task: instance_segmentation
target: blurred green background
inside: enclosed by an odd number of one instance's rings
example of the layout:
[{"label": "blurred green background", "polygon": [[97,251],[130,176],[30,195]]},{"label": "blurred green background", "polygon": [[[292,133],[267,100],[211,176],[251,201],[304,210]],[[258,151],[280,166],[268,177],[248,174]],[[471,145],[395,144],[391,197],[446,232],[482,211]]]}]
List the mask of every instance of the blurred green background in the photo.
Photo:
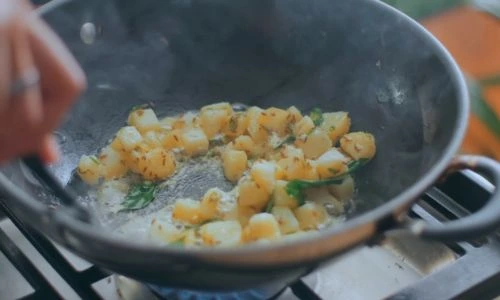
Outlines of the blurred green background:
[{"label": "blurred green background", "polygon": [[485,155],[500,160],[500,13],[500,0],[385,0],[386,3],[400,10],[418,21],[439,39],[454,57],[464,73],[467,77],[471,99],[471,111],[467,135],[462,147],[462,152]]}]

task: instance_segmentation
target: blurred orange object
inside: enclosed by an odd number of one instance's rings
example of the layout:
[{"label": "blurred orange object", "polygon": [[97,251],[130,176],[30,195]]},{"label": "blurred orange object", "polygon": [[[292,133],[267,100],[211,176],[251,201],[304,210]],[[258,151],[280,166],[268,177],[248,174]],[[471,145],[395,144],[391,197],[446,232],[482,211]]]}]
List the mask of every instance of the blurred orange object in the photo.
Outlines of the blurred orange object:
[{"label": "blurred orange object", "polygon": [[[500,22],[492,16],[469,7],[459,7],[423,20],[422,24],[438,38],[447,48],[465,73],[474,78],[483,78],[500,73]],[[478,116],[471,114],[466,137],[462,147],[464,152],[488,155],[500,161],[500,140],[481,120]],[[492,87],[484,91],[487,102],[499,117],[500,115],[500,87]]]}]

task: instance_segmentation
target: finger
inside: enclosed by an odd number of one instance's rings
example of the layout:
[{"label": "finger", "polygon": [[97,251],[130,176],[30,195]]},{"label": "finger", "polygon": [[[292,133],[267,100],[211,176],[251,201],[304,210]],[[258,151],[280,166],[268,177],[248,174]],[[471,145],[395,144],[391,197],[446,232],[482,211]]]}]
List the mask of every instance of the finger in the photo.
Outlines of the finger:
[{"label": "finger", "polygon": [[[27,29],[24,23],[24,18],[28,15],[26,11],[20,11],[15,18],[13,24],[10,34],[11,38],[12,60],[12,76],[11,74],[13,80],[22,80],[31,73],[37,72],[34,63],[27,34]],[[11,98],[11,104],[13,107],[13,111],[20,111],[25,122],[28,122],[31,126],[41,122],[43,113],[42,107],[42,103],[39,86],[35,85],[26,88],[25,90],[19,91]]]},{"label": "finger", "polygon": [[34,55],[35,63],[40,73],[42,94],[44,105],[44,114],[50,128],[53,129],[59,124],[63,115],[84,88],[86,83],[84,74],[77,62],[54,32],[40,19],[36,15],[32,15],[29,24],[29,31],[30,43]]},{"label": "finger", "polygon": [[59,148],[56,140],[53,136],[49,135],[44,138],[44,139],[42,143],[39,155],[42,160],[43,161],[48,164],[56,162],[59,156]]},{"label": "finger", "polygon": [[0,113],[5,110],[8,105],[9,96],[9,92],[11,84],[10,72],[11,68],[10,53],[11,52],[9,40],[9,34],[11,23],[12,15],[7,7],[0,9],[0,73]]}]

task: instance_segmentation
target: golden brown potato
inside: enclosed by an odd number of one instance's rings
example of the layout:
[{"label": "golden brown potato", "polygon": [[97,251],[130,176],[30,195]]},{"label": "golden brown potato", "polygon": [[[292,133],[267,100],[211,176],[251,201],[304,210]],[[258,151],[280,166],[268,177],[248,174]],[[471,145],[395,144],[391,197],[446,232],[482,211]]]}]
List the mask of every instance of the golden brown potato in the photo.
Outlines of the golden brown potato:
[{"label": "golden brown potato", "polygon": [[328,214],[323,206],[319,204],[312,202],[306,202],[305,204],[295,209],[294,213],[300,225],[300,229],[304,230],[319,229],[323,224],[327,222],[329,218]]},{"label": "golden brown potato", "polygon": [[97,184],[101,176],[101,168],[102,164],[95,156],[91,156],[83,155],[80,159],[77,171],[82,180],[88,184],[93,185]]},{"label": "golden brown potato", "polygon": [[319,177],[323,179],[326,178],[330,178],[341,174],[347,171],[347,163],[350,159],[343,154],[338,150],[338,149],[334,148],[329,150],[319,157],[316,161],[316,166]]},{"label": "golden brown potato", "polygon": [[227,103],[219,103],[217,104],[209,105],[202,108],[199,115],[200,117],[200,125],[203,130],[208,138],[210,139],[221,132],[223,128],[227,126],[231,118],[232,112],[232,107]]},{"label": "golden brown potato", "polygon": [[303,138],[297,139],[295,143],[298,148],[302,149],[304,154],[306,158],[312,159],[316,159],[331,148],[332,143],[328,135],[324,130],[320,129],[314,129],[312,132]]},{"label": "golden brown potato", "polygon": [[192,224],[200,224],[203,220],[201,210],[201,202],[197,201],[187,198],[183,198],[185,199],[180,199],[176,201],[172,214],[172,218],[177,221]]},{"label": "golden brown potato", "polygon": [[293,132],[295,136],[299,137],[302,135],[309,134],[315,127],[313,120],[308,116],[305,116],[299,121],[295,124],[294,128],[294,132]]},{"label": "golden brown potato", "polygon": [[286,186],[288,182],[283,180],[277,180],[275,186],[272,196],[275,206],[286,207],[293,209],[297,207],[298,205],[298,201],[294,198],[288,195],[286,191]]},{"label": "golden brown potato", "polygon": [[155,113],[152,109],[148,108],[146,109],[139,109],[133,110],[130,114],[128,119],[128,123],[130,126],[134,126],[141,132],[146,132],[146,131],[159,129],[160,124]]},{"label": "golden brown potato", "polygon": [[262,143],[267,141],[269,136],[269,132],[266,128],[261,125],[259,121],[261,114],[263,110],[257,107],[250,107],[247,111],[248,126],[247,130],[250,136],[255,143]]},{"label": "golden brown potato", "polygon": [[352,132],[345,135],[340,139],[340,143],[341,149],[355,160],[362,159],[370,159],[374,157],[376,150],[375,139],[373,135],[365,132]]},{"label": "golden brown potato", "polygon": [[269,131],[278,133],[280,135],[284,135],[288,126],[287,117],[288,119],[288,112],[279,108],[271,107],[260,113],[259,120],[259,124],[265,128]]},{"label": "golden brown potato", "polygon": [[155,148],[144,153],[139,160],[137,165],[139,174],[147,180],[162,180],[166,179],[172,175],[175,171],[176,167],[176,163],[174,155],[172,153],[160,148]]},{"label": "golden brown potato", "polygon": [[251,178],[255,181],[257,185],[261,186],[264,190],[270,194],[273,192],[274,187],[276,179],[275,178],[276,169],[274,163],[269,162],[261,160],[254,163],[250,171]]},{"label": "golden brown potato", "polygon": [[286,207],[274,206],[272,209],[272,214],[278,222],[281,234],[283,235],[295,232],[299,230],[299,223],[295,216],[290,208]]},{"label": "golden brown potato", "polygon": [[221,201],[223,191],[217,188],[211,188],[206,192],[201,201],[200,206],[200,213],[203,220],[212,220],[220,216],[220,210],[219,206]]},{"label": "golden brown potato", "polygon": [[259,210],[265,207],[270,198],[270,194],[261,186],[260,186],[254,181],[250,179],[246,179],[239,183],[239,189],[238,204],[241,206],[247,206]]},{"label": "golden brown potato", "polygon": [[190,156],[195,156],[203,154],[207,152],[209,147],[209,142],[207,137],[203,131],[199,129],[189,129],[191,130],[184,131],[181,136],[181,144],[184,149],[185,153]]},{"label": "golden brown potato", "polygon": [[105,179],[112,179],[121,177],[125,175],[127,171],[127,168],[125,164],[124,159],[121,153],[113,149],[113,148],[109,146],[104,148],[99,155],[99,160],[102,164],[101,169],[102,174]]},{"label": "golden brown potato", "polygon": [[229,181],[236,182],[239,180],[247,168],[247,156],[244,151],[229,149],[225,149],[222,155],[222,161],[224,173],[225,176]]},{"label": "golden brown potato", "polygon": [[256,241],[261,239],[268,240],[275,240],[281,236],[279,224],[278,223],[272,214],[266,213],[258,213],[251,217],[245,230],[245,236],[244,238],[246,242]]},{"label": "golden brown potato", "polygon": [[133,149],[138,145],[143,142],[143,139],[140,132],[133,126],[124,126],[117,132],[115,140],[113,144],[113,149],[121,151],[129,151]]},{"label": "golden brown potato", "polygon": [[238,221],[215,221],[206,224],[200,227],[199,234],[204,244],[210,246],[220,246],[218,247],[235,246],[240,243],[242,236],[242,230],[241,226]]},{"label": "golden brown potato", "polygon": [[300,121],[303,117],[301,112],[294,106],[290,106],[287,110],[288,114],[287,121],[289,124],[294,124]]},{"label": "golden brown potato", "polygon": [[330,139],[332,140],[333,144],[336,144],[339,138],[345,134],[348,133],[351,125],[351,120],[347,112],[335,112],[331,113],[323,113],[323,121],[321,125],[322,129],[329,134]]}]

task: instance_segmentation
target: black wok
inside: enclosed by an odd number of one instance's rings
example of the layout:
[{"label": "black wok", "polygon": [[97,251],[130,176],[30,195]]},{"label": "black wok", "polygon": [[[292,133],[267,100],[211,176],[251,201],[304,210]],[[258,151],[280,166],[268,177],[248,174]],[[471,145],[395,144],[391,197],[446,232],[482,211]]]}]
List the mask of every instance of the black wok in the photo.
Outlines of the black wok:
[{"label": "black wok", "polygon": [[10,196],[5,200],[23,220],[79,255],[109,270],[148,282],[173,287],[217,290],[246,288],[291,282],[325,262],[363,243],[374,242],[384,233],[397,231],[433,239],[468,239],[494,231],[500,223],[500,200],[498,189],[488,205],[474,215],[439,226],[417,222],[408,224],[402,222],[413,202],[445,172],[465,168],[475,169],[493,178],[497,187],[500,180],[499,164],[486,158],[456,155],[464,134],[468,113],[467,89],[459,69],[442,45],[417,23],[381,2],[370,0],[333,1],[329,0],[297,1],[293,0],[255,1],[204,0],[88,1],[69,2],[45,14],[46,19],[68,45],[88,74],[88,90],[74,108],[58,132],[63,154],[62,160],[51,168],[63,183],[67,183],[81,155],[94,152],[108,141],[122,124],[132,106],[151,102],[159,113],[171,114],[193,109],[221,100],[252,105],[286,107],[294,105],[305,111],[317,106],[326,111],[346,110],[352,115],[354,130],[367,130],[375,134],[378,147],[375,160],[356,175],[358,190],[355,209],[343,225],[324,230],[320,236],[290,244],[250,246],[237,249],[167,249],[137,243],[110,235],[106,231],[71,218],[64,207],[55,208],[51,197],[17,161],[3,167],[0,182]]}]

